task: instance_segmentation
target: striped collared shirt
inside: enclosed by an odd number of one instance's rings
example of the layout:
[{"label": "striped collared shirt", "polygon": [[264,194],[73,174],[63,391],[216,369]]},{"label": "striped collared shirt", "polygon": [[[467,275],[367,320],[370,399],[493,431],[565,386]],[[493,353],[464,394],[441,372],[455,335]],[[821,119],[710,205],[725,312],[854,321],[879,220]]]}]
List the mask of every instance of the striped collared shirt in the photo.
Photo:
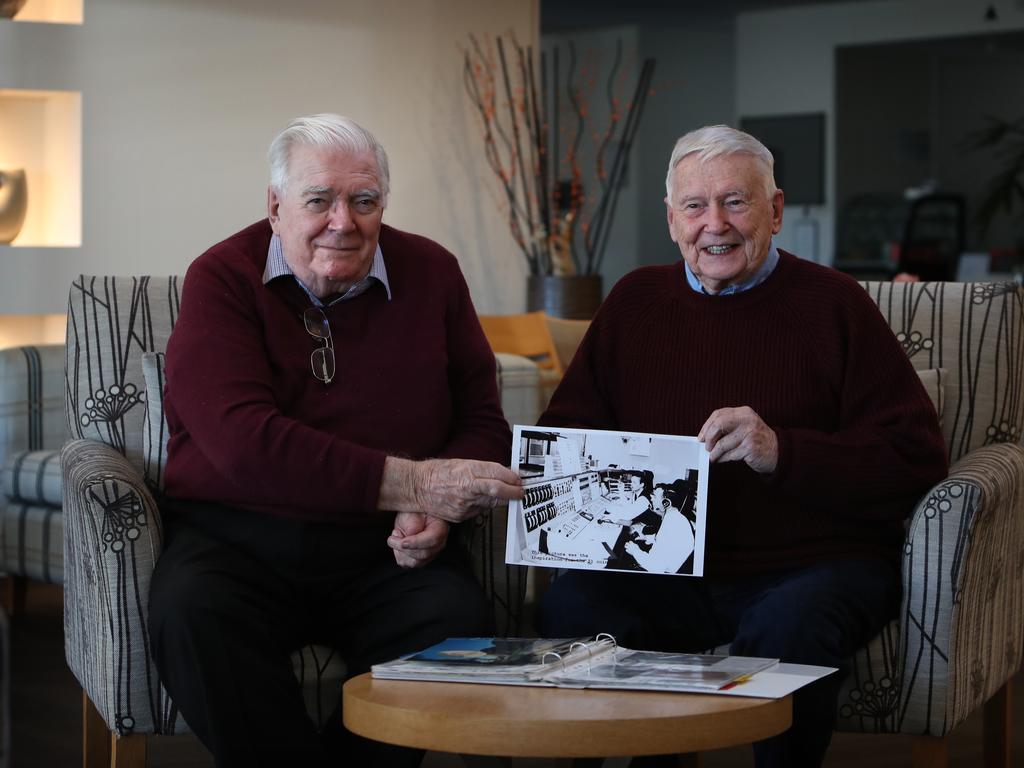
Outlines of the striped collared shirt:
[{"label": "striped collared shirt", "polygon": [[375,280],[384,286],[388,300],[391,301],[392,296],[385,265],[379,243],[376,248],[370,270],[366,277],[352,285],[346,292],[326,303],[316,296],[294,273],[285,259],[279,235],[273,234],[270,242],[266,264],[263,276],[263,283],[266,284],[277,277],[291,276],[302,288],[312,301],[314,306],[323,307],[359,296],[372,286]]}]

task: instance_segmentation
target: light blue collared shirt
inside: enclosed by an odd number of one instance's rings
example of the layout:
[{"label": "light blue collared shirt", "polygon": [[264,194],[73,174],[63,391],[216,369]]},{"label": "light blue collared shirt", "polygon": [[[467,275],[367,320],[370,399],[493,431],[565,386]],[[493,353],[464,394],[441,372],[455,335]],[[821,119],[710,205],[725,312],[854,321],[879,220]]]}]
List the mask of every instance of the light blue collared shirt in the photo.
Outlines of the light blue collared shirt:
[{"label": "light blue collared shirt", "polygon": [[[759,269],[745,282],[728,286],[715,295],[724,296],[744,292],[758,285],[768,278],[779,262],[779,253],[773,242],[771,241],[767,257]],[[691,288],[698,293],[707,294],[707,292],[688,264],[684,260],[684,265],[687,281]]]},{"label": "light blue collared shirt", "polygon": [[279,235],[273,234],[270,243],[262,282],[266,284],[277,277],[290,276],[298,283],[316,306],[321,307],[329,306],[340,301],[348,300],[360,295],[370,288],[376,280],[384,286],[388,300],[391,301],[392,296],[385,265],[379,243],[376,247],[370,270],[366,277],[352,285],[344,294],[327,304],[320,300],[294,273],[285,259]]}]

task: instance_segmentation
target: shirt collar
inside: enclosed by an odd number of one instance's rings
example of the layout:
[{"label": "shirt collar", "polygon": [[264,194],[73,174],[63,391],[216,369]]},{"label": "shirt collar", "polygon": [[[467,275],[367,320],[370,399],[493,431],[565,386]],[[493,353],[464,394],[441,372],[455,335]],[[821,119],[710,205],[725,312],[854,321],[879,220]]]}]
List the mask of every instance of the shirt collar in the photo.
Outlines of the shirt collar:
[{"label": "shirt collar", "polygon": [[[752,289],[768,278],[778,264],[779,254],[774,242],[770,242],[768,254],[760,268],[745,282],[728,286],[716,295],[723,296],[739,293]],[[690,287],[698,293],[707,294],[707,292],[684,259],[684,267],[687,281]]]},{"label": "shirt collar", "polygon": [[290,276],[300,285],[316,306],[328,306],[336,302],[354,298],[367,290],[376,281],[383,285],[389,302],[392,297],[385,264],[379,242],[376,247],[370,270],[366,277],[351,286],[346,292],[326,303],[313,294],[303,282],[297,278],[284,257],[280,236],[274,233],[269,244],[266,264],[263,276],[263,283],[266,284],[277,277]]}]

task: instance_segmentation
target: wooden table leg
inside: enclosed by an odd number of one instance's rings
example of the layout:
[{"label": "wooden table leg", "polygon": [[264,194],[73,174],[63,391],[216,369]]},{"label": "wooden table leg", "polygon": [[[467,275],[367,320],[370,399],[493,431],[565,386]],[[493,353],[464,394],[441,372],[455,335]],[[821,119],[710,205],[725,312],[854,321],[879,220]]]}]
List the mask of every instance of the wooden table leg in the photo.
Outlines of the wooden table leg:
[{"label": "wooden table leg", "polygon": [[948,737],[915,736],[913,740],[912,755],[912,764],[914,768],[948,768],[949,764],[948,753]]},{"label": "wooden table leg", "polygon": [[112,744],[111,768],[145,768],[147,756],[147,739],[146,734],[132,734],[124,736],[114,736]]},{"label": "wooden table leg", "polygon": [[983,710],[983,758],[985,768],[1008,768],[1010,764],[1010,736],[1012,727],[1011,720],[1011,700],[1010,683],[1006,682],[985,704]]},{"label": "wooden table leg", "polygon": [[111,749],[112,735],[101,715],[83,689],[82,694],[82,730],[83,768],[109,768],[111,759]]}]

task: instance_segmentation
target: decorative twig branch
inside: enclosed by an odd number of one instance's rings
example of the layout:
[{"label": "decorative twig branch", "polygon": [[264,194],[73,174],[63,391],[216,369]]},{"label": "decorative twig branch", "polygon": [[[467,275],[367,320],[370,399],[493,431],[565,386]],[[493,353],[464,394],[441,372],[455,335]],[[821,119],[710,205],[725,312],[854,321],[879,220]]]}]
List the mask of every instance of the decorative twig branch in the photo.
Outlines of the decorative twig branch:
[{"label": "decorative twig branch", "polygon": [[[464,51],[464,87],[481,122],[485,158],[498,180],[512,238],[525,256],[531,274],[596,274],[601,268],[626,164],[653,75],[654,59],[644,60],[633,96],[623,113],[615,91],[616,81],[621,79],[622,46],[619,42],[605,88],[609,111],[605,130],[593,132],[595,191],[589,198],[584,196],[581,145],[588,124],[596,121],[589,109],[588,96],[597,82],[597,58],[588,56],[579,68],[575,46],[569,42],[566,80],[561,82],[559,49],[553,50],[550,77],[545,55],[541,57],[539,95],[533,53],[510,36],[496,39],[497,56],[471,35],[471,46]],[[564,157],[559,151],[562,128],[561,105],[563,91],[571,113],[573,134],[567,137]],[[551,121],[544,119],[550,104]],[[548,137],[555,152],[548,153]],[[584,237],[574,237],[578,227]],[[606,155],[612,153],[610,168]]]}]

